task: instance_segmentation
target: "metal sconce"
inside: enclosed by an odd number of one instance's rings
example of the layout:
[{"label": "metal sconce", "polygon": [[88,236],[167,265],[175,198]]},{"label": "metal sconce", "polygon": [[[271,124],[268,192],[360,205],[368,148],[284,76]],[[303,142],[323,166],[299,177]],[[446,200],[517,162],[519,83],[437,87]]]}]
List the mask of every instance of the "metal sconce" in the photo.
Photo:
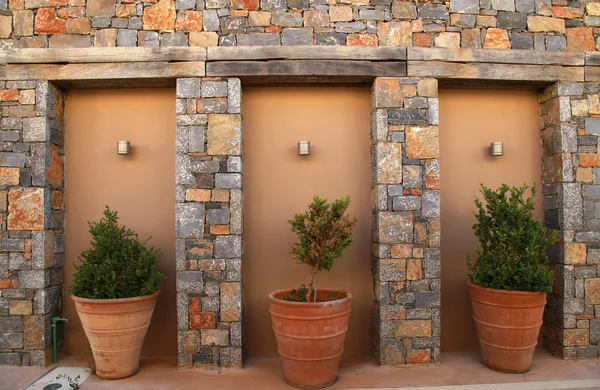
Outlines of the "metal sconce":
[{"label": "metal sconce", "polygon": [[120,155],[129,155],[130,153],[130,142],[128,141],[118,141],[117,144],[117,153]]},{"label": "metal sconce", "polygon": [[310,153],[310,142],[308,141],[299,141],[298,144],[298,154],[301,155],[309,155]]},{"label": "metal sconce", "polygon": [[490,155],[493,156],[503,156],[503,142],[492,142],[490,145]]}]

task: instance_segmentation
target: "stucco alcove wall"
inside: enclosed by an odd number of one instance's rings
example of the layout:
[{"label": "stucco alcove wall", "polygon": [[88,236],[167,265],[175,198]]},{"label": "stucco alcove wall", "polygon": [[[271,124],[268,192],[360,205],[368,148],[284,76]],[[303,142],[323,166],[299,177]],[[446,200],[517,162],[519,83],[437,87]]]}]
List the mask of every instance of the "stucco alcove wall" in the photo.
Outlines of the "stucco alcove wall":
[{"label": "stucco alcove wall", "polygon": [[64,49],[6,49],[1,93],[3,150],[0,157],[4,201],[0,269],[0,363],[44,366],[50,357],[50,317],[61,312],[64,253],[64,198],[63,91],[67,88],[176,85],[177,93],[176,186],[179,358],[180,367],[241,367],[243,355],[243,313],[242,300],[243,120],[240,109],[244,82],[366,82],[372,85],[372,200],[373,220],[372,269],[374,281],[373,354],[379,364],[390,365],[439,363],[440,301],[438,84],[447,81],[492,84],[533,84],[539,88],[545,224],[559,233],[561,241],[552,251],[551,258],[557,274],[556,291],[549,296],[544,329],[545,346],[558,356],[569,358],[597,358],[600,326],[598,262],[600,230],[594,204],[599,200],[597,181],[597,137],[600,127],[598,56],[592,54],[513,50],[476,49],[311,47],[277,48],[164,48]]}]

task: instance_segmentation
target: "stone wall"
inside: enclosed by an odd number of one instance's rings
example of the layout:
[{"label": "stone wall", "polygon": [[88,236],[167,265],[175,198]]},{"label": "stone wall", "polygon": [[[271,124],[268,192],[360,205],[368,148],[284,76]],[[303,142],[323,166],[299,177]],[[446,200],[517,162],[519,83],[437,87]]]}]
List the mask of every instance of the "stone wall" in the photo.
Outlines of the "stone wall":
[{"label": "stone wall", "polygon": [[156,46],[274,45],[420,46],[549,50],[584,52],[597,50],[600,22],[600,2],[585,2],[561,0],[454,0],[447,1],[349,0],[151,0],[143,1],[137,0],[0,0],[0,41],[4,47],[61,47]]},{"label": "stone wall", "polygon": [[1,81],[0,102],[2,113],[0,138],[3,146],[0,155],[0,210],[2,233],[0,259],[0,364],[45,366],[50,363],[52,354],[51,317],[61,313],[64,256],[63,215],[64,206],[63,199],[63,103],[61,91],[46,81]]},{"label": "stone wall", "polygon": [[177,95],[176,220],[177,252],[176,257],[179,360],[180,367],[200,366],[205,368],[224,367],[242,367],[242,286],[241,279],[242,233],[242,163],[241,84],[239,79],[201,78],[177,79]]},{"label": "stone wall", "polygon": [[545,346],[555,354],[565,358],[597,358],[600,338],[600,169],[598,163],[598,137],[600,133],[600,102],[599,97],[600,83],[577,83],[573,84],[556,84],[540,92],[543,163],[544,218],[546,226],[558,233],[559,242],[553,249],[550,256],[556,275],[555,291],[549,295],[543,331]]},{"label": "stone wall", "polygon": [[374,219],[373,266],[374,285],[373,332],[372,336],[374,355],[381,365],[423,364],[440,362],[440,221],[438,103],[438,84],[436,79],[396,78],[376,78],[372,93],[372,207]]}]

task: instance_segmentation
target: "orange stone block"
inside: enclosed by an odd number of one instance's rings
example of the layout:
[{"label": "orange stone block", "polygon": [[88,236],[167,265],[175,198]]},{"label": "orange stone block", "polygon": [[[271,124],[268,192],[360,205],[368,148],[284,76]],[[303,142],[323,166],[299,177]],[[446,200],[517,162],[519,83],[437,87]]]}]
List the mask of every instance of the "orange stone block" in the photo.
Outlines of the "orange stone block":
[{"label": "orange stone block", "polygon": [[75,8],[71,7],[69,8],[61,8],[59,9],[57,14],[59,18],[63,18],[63,19],[76,17],[83,16],[85,12],[84,13],[85,9],[83,7],[79,8]]},{"label": "orange stone block", "polygon": [[3,279],[5,280],[0,280],[0,289],[7,289],[11,288],[15,289],[18,288],[18,283],[17,279]]},{"label": "orange stone block", "polygon": [[572,52],[579,52],[594,51],[596,50],[596,46],[593,33],[593,27],[574,27],[566,29],[567,39],[567,51]]},{"label": "orange stone block", "polygon": [[407,354],[407,363],[410,364],[429,364],[431,361],[431,352],[428,350],[415,350],[413,351],[408,351]]},{"label": "orange stone block", "polygon": [[278,33],[282,31],[282,27],[270,26],[269,26],[265,28],[265,32],[268,33]]},{"label": "orange stone block", "polygon": [[552,16],[556,18],[571,19],[580,18],[583,13],[580,8],[560,6],[552,6]]},{"label": "orange stone block", "polygon": [[248,17],[248,10],[231,10],[230,12],[230,16],[239,16]]},{"label": "orange stone block", "polygon": [[0,170],[0,186],[6,186],[17,185],[19,184],[20,170],[19,168],[15,168],[1,167]]},{"label": "orange stone block", "polygon": [[19,100],[18,91],[17,89],[0,89],[0,101],[17,101]]},{"label": "orange stone block", "polygon": [[197,32],[202,31],[203,25],[203,19],[201,11],[179,11],[177,15],[176,28],[177,31],[190,32]]},{"label": "orange stone block", "polygon": [[143,30],[169,31],[174,31],[176,19],[176,14],[174,0],[161,0],[155,5],[144,8],[143,17]]},{"label": "orange stone block", "polygon": [[432,331],[432,327],[431,320],[403,320],[399,321],[394,333],[395,338],[416,337],[431,337]]},{"label": "orange stone block", "polygon": [[58,18],[56,12],[54,8],[41,8],[37,10],[37,12],[34,21],[34,30],[36,34],[66,34],[67,30],[65,20]]},{"label": "orange stone block", "polygon": [[259,0],[232,0],[231,4],[231,8],[237,10],[258,10],[259,6]]},{"label": "orange stone block", "polygon": [[50,146],[51,157],[49,165],[46,173],[46,177],[48,182],[52,187],[57,188],[62,186],[63,176],[63,164],[59,152],[58,147],[54,145]]},{"label": "orange stone block", "polygon": [[214,312],[194,312],[190,311],[190,329],[212,329],[216,328],[216,317]]},{"label": "orange stone block", "polygon": [[201,301],[199,297],[190,297],[189,300],[190,304],[189,305],[189,311],[190,313],[195,312],[201,312]]},{"label": "orange stone block", "polygon": [[507,49],[511,48],[510,42],[507,30],[503,29],[495,28],[488,28],[486,34],[484,44],[484,48]]},{"label": "orange stone block", "polygon": [[58,191],[54,191],[52,197],[52,208],[55,209],[60,210],[64,210],[64,195],[62,192]]},{"label": "orange stone block", "polygon": [[413,35],[413,41],[415,46],[424,47],[432,47],[433,43],[433,37],[431,34],[425,33],[417,33]]},{"label": "orange stone block", "polygon": [[44,230],[44,215],[43,188],[36,188],[29,187],[25,188],[10,189],[8,196],[8,207],[7,230]]},{"label": "orange stone block", "polygon": [[419,259],[408,259],[406,264],[407,268],[407,280],[421,280],[422,278],[422,261]]},{"label": "orange stone block", "polygon": [[347,46],[378,46],[378,38],[376,34],[350,34],[347,38]]},{"label": "orange stone block", "polygon": [[215,189],[213,190],[212,191],[211,200],[215,202],[229,202],[229,198],[230,194],[229,190],[219,189]]},{"label": "orange stone block", "polygon": [[210,228],[210,234],[215,235],[226,235],[230,234],[230,232],[229,225],[211,225]]},{"label": "orange stone block", "polygon": [[564,346],[584,346],[589,344],[589,329],[564,329]]},{"label": "orange stone block", "polygon": [[396,244],[391,246],[391,254],[392,258],[408,258],[411,256],[412,250],[412,245],[406,244]]},{"label": "orange stone block", "polygon": [[579,156],[579,165],[583,167],[597,167],[598,165],[598,155],[595,153],[580,153]]},{"label": "orange stone block", "polygon": [[211,192],[210,190],[206,189],[187,189],[186,192],[186,201],[201,202],[207,202],[210,200]]}]

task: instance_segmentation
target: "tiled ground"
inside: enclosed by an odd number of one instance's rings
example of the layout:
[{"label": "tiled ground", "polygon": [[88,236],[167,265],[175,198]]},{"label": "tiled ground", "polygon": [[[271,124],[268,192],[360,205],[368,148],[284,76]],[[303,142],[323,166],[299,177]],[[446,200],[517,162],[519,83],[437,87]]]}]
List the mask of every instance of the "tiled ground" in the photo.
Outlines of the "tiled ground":
[{"label": "tiled ground", "polygon": [[[339,370],[339,381],[330,389],[404,388],[414,386],[431,386],[473,384],[530,382],[585,379],[600,379],[600,360],[565,361],[553,357],[541,349],[534,358],[534,367],[529,373],[513,375],[494,372],[481,365],[477,354],[470,352],[442,353],[441,366],[392,368],[381,368],[368,361],[347,361],[342,363]],[[117,381],[106,381],[93,377],[87,380],[82,386],[82,390],[158,390],[162,389],[177,390],[185,390],[199,386],[210,390],[233,389],[265,389],[274,390],[290,388],[281,379],[278,359],[247,359],[244,370],[217,371],[213,372],[191,371],[177,371],[175,359],[143,359],[139,373],[132,377]],[[20,390],[50,369],[0,366],[0,388],[8,390]],[[86,366],[84,360],[65,357],[61,360],[60,365],[77,365]]]}]

